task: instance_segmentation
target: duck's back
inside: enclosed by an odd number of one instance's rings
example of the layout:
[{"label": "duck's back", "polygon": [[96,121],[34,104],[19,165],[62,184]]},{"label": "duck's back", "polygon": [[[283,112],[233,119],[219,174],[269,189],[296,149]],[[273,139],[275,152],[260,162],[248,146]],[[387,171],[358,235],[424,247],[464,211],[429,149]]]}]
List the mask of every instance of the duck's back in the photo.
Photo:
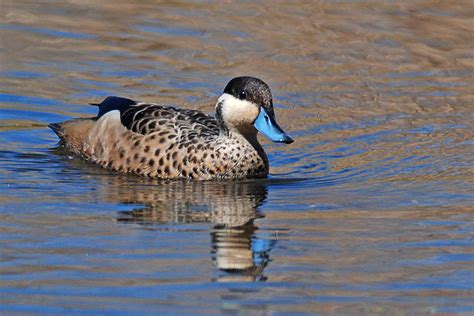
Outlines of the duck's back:
[{"label": "duck's back", "polygon": [[209,137],[219,135],[219,130],[215,118],[196,110],[180,109],[172,107],[154,104],[140,103],[136,104],[123,109],[120,113],[120,119],[123,126],[136,133],[143,135],[147,135],[159,132],[167,132],[176,136],[182,140],[191,139],[197,136]]},{"label": "duck's back", "polygon": [[[219,126],[214,118],[196,110],[180,109],[153,104],[139,103],[129,99],[108,96],[99,106],[99,113],[97,117],[89,119],[77,119],[50,125],[69,149],[81,156],[111,170],[166,179],[185,178],[196,178],[200,179],[256,177],[266,176],[268,169],[265,162],[251,145],[241,140],[231,140],[220,137]],[[237,149],[246,152],[243,156],[253,162],[253,166],[242,169],[241,162],[232,157]]]}]

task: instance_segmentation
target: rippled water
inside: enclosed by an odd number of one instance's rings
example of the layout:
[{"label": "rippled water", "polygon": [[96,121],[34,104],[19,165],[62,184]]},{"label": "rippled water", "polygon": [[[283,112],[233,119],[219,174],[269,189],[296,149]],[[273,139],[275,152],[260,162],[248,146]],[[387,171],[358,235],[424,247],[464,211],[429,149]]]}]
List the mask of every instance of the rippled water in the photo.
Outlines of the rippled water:
[{"label": "rippled water", "polygon": [[[473,3],[469,1],[435,1],[372,3],[308,2],[300,5],[270,2],[237,4],[228,2],[187,2],[63,1],[33,2],[1,1],[0,174],[0,308],[2,313],[152,313],[158,311],[179,314],[239,313],[246,314],[351,314],[474,313],[474,123]],[[162,182],[111,173],[71,157],[57,148],[57,139],[45,124],[70,118],[95,115],[95,108],[86,105],[111,94],[212,112],[216,99],[229,79],[239,75],[254,75],[271,84],[279,123],[297,140],[293,145],[282,146],[263,141],[271,162],[271,176],[267,180],[236,182]]]}]

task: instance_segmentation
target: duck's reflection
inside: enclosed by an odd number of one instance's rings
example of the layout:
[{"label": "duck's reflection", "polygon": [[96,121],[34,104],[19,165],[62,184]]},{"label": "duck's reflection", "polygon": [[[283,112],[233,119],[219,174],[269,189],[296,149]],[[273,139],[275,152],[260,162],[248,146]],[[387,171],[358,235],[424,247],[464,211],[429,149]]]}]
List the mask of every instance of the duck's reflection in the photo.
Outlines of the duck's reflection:
[{"label": "duck's reflection", "polygon": [[248,224],[238,227],[215,226],[211,234],[212,238],[212,258],[216,266],[222,271],[228,274],[219,276],[219,281],[259,281],[266,280],[263,271],[269,261],[269,253],[275,243],[276,239],[264,239],[258,238],[256,232],[257,228],[251,221]]},{"label": "duck's reflection", "polygon": [[107,186],[114,191],[107,193],[108,198],[125,203],[139,204],[143,206],[132,210],[120,212],[118,218],[120,222],[130,222],[145,225],[151,225],[171,223],[212,223],[211,236],[211,256],[214,263],[222,273],[218,276],[218,281],[243,281],[266,280],[263,271],[269,261],[269,254],[275,243],[275,233],[263,238],[257,234],[258,228],[254,223],[255,219],[265,216],[256,209],[264,203],[267,193],[267,185],[261,181],[231,182],[190,182],[182,181],[164,182],[150,180],[129,182],[118,179],[120,185]]}]

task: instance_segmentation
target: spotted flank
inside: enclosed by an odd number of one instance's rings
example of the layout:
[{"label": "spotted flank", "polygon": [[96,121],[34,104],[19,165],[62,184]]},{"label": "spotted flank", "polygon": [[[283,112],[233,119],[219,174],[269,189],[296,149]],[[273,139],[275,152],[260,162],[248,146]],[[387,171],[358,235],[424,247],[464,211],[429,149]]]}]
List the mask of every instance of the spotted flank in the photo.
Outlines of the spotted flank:
[{"label": "spotted flank", "polygon": [[237,77],[229,82],[217,102],[214,117],[205,114],[200,111],[140,102],[120,97],[109,97],[97,105],[99,109],[98,117],[77,119],[48,125],[60,138],[62,145],[78,156],[113,171],[163,179],[197,179],[202,180],[225,179],[263,178],[268,175],[269,163],[266,154],[257,139],[257,132],[261,132],[275,142],[290,143],[294,141],[276,124],[270,88],[260,79],[249,77]]}]

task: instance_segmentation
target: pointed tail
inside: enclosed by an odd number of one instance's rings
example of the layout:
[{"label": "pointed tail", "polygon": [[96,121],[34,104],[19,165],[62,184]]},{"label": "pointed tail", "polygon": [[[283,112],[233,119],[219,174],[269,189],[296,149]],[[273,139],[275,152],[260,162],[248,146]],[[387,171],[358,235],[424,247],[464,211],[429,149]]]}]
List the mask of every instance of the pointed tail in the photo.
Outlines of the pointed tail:
[{"label": "pointed tail", "polygon": [[47,125],[49,126],[48,127],[54,131],[58,136],[58,137],[63,138],[64,136],[63,128],[62,127],[62,123],[51,123]]}]

